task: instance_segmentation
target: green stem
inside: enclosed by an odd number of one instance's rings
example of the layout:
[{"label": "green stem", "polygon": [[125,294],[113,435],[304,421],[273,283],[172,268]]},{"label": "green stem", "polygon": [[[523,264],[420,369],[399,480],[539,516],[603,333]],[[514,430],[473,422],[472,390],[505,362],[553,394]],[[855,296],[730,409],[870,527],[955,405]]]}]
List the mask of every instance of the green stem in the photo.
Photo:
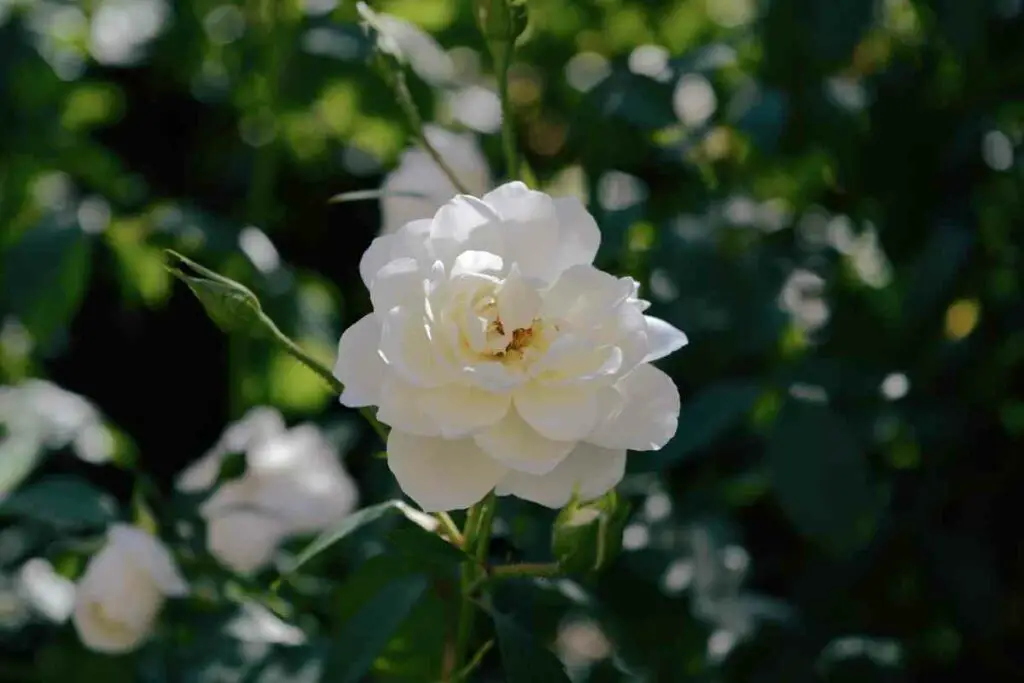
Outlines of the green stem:
[{"label": "green stem", "polygon": [[455,683],[466,680],[472,672],[476,669],[493,646],[494,642],[493,639],[487,641],[476,653],[466,666],[455,674],[453,681]]},{"label": "green stem", "polygon": [[460,547],[465,546],[465,538],[456,525],[448,513],[442,512],[433,514],[438,521],[441,527],[448,536],[450,540]]},{"label": "green stem", "polygon": [[[334,392],[340,395],[344,391],[344,386],[326,366],[322,364],[281,331],[269,317],[263,315],[264,322],[271,333],[275,341],[279,344],[292,356],[315,373],[330,385]],[[363,407],[359,411],[386,445],[388,437],[388,429],[378,421],[372,407]]]},{"label": "green stem", "polygon": [[491,537],[491,527],[496,507],[496,499],[492,491],[489,495],[469,510],[464,531],[464,549],[472,558],[462,563],[460,578],[460,600],[455,643],[454,671],[461,671],[465,668],[475,619],[476,606],[472,599],[472,592],[482,576],[486,576],[485,565]]},{"label": "green stem", "polygon": [[517,150],[512,108],[508,90],[509,81],[508,77],[511,64],[512,45],[495,48],[493,52],[497,74],[499,92],[502,114],[502,141],[507,170],[508,180],[516,180],[520,178]]},{"label": "green stem", "polygon": [[398,103],[404,114],[417,142],[428,154],[460,194],[471,194],[469,190],[434,146],[430,142],[426,135],[422,118],[414,102],[403,72],[393,68],[382,60],[377,67],[394,92]]}]

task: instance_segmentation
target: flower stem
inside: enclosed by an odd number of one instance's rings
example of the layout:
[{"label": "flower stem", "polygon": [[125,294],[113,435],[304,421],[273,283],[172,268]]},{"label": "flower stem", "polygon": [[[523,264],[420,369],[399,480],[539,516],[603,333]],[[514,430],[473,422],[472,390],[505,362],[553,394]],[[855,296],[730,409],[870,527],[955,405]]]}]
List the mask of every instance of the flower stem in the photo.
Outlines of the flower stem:
[{"label": "flower stem", "polygon": [[379,62],[378,69],[392,89],[417,142],[428,154],[445,175],[460,194],[470,194],[469,190],[429,140],[426,135],[422,118],[414,102],[406,80],[404,72],[394,69],[383,60]]},{"label": "flower stem", "polygon": [[486,576],[485,565],[491,537],[491,527],[496,507],[496,498],[492,492],[469,510],[464,531],[464,549],[470,557],[461,565],[459,605],[455,642],[454,671],[459,672],[465,670],[475,620],[476,606],[473,600],[473,590],[478,584],[481,577]]},{"label": "flower stem", "polygon": [[476,653],[463,669],[456,673],[452,683],[455,683],[466,680],[471,673],[476,669],[493,646],[494,642],[493,639],[487,641]]},{"label": "flower stem", "polygon": [[[290,338],[282,332],[268,316],[261,314],[265,325],[273,338],[283,349],[329,384],[336,394],[340,394],[344,391],[344,386],[325,365],[311,355]],[[372,408],[364,407],[359,411],[386,445],[388,437],[388,429],[378,420]]]},{"label": "flower stem", "polygon": [[434,515],[441,527],[448,536],[450,540],[460,547],[464,547],[465,543],[465,539],[455,523],[449,515],[445,512],[441,512]]},{"label": "flower stem", "polygon": [[506,50],[494,50],[495,65],[497,76],[502,115],[502,137],[503,149],[507,168],[506,172],[509,180],[519,180],[519,169],[512,109],[509,93],[509,69],[511,65],[512,50],[509,46]]}]

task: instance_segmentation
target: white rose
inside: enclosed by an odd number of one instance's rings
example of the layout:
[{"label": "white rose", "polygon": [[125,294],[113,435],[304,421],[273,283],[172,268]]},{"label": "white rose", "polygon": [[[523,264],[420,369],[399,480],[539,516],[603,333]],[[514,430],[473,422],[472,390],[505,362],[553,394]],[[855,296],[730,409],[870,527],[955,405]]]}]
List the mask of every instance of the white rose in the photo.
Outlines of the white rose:
[{"label": "white rose", "polygon": [[[385,178],[382,187],[384,194],[381,204],[382,233],[393,233],[410,221],[432,217],[441,206],[456,195],[457,189],[426,151],[418,147],[406,150],[402,155],[398,167]],[[458,134],[434,125],[426,125],[425,130],[426,138],[471,194],[481,195],[491,187],[491,177],[487,162],[473,134]],[[414,193],[421,196],[407,196],[400,193]]]},{"label": "white rose", "polygon": [[287,530],[283,522],[258,510],[240,507],[231,508],[210,516],[207,522],[207,545],[212,555],[222,564],[239,574],[248,574],[256,571],[271,561],[278,546],[287,535]]},{"label": "white rose", "polygon": [[388,463],[403,490],[426,511],[461,509],[476,503],[492,489],[552,507],[563,506],[577,489],[583,499],[598,497],[615,486],[624,474],[626,450],[657,450],[675,434],[680,398],[672,380],[649,363],[686,345],[686,335],[668,323],[643,314],[649,304],[637,298],[637,283],[629,278],[617,278],[591,266],[601,238],[596,223],[576,198],[555,199],[513,181],[479,198],[457,195],[430,219],[412,221],[394,234],[377,237],[364,255],[359,268],[375,309],[342,334],[334,374],[346,385],[340,401],[351,407],[378,405],[378,419],[392,427],[388,442]]},{"label": "white rose", "polygon": [[109,529],[106,544],[89,562],[78,584],[76,601],[72,619],[82,642],[92,650],[114,654],[132,650],[148,637],[166,596],[181,596],[187,594],[188,587],[169,552],[158,539],[140,529],[119,523]]},{"label": "white rose", "polygon": [[221,563],[239,573],[250,573],[266,565],[282,541],[293,535],[317,532],[347,516],[356,507],[358,496],[356,485],[340,463],[337,451],[314,424],[304,424],[288,430],[279,413],[270,408],[255,408],[227,430],[217,446],[179,479],[179,487],[188,490],[207,488],[214,482],[222,460],[230,452],[245,451],[246,471],[240,478],[222,484],[202,506],[200,513],[207,524],[207,544],[211,552]]},{"label": "white rose", "polygon": [[186,470],[177,480],[177,489],[191,493],[197,493],[207,490],[216,484],[224,458],[233,453],[244,453],[254,446],[286,431],[285,421],[278,411],[269,407],[257,407],[250,410],[239,420],[228,426],[215,445],[198,461]]}]

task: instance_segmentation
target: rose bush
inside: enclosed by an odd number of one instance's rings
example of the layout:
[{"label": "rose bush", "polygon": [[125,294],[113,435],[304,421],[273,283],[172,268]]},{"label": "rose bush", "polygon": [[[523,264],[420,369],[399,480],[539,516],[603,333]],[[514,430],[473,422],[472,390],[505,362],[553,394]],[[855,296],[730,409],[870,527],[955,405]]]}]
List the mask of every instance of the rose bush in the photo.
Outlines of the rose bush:
[{"label": "rose bush", "polygon": [[604,273],[592,265],[601,237],[595,221],[576,198],[554,198],[512,181],[479,198],[459,194],[440,208],[432,219],[413,220],[393,234],[378,236],[361,259],[360,270],[374,309],[342,335],[333,374],[346,386],[340,400],[347,406],[379,406],[378,419],[392,427],[388,441],[388,463],[403,491],[429,512],[472,506],[493,489],[553,508],[562,507],[576,491],[583,500],[597,497],[615,486],[624,474],[626,450],[657,450],[675,433],[681,399],[671,378],[650,364],[687,344],[686,335],[665,321],[643,314],[650,304],[639,298],[637,281]]}]

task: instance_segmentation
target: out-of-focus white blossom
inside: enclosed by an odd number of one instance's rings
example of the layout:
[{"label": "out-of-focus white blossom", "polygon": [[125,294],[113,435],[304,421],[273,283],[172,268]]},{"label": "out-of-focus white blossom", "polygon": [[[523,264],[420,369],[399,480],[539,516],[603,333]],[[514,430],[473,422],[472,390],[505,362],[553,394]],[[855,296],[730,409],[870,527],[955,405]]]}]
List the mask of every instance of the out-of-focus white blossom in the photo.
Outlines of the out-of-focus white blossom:
[{"label": "out-of-focus white blossom", "polygon": [[92,650],[114,654],[133,650],[150,635],[165,598],[186,595],[188,587],[169,552],[159,540],[139,528],[120,524],[110,527],[105,545],[89,562],[78,584],[73,623],[83,643]]},{"label": "out-of-focus white blossom", "polygon": [[267,565],[282,541],[291,536],[317,532],[348,515],[357,505],[357,490],[354,482],[342,466],[336,449],[313,424],[303,424],[288,430],[279,412],[262,406],[252,410],[238,422],[230,426],[212,450],[179,478],[178,489],[193,492],[205,490],[214,485],[225,457],[232,453],[245,453],[245,473],[240,477],[224,483],[205,501],[200,512],[207,524],[207,544],[212,554],[226,566],[240,573],[249,573]]},{"label": "out-of-focus white blossom", "polygon": [[50,620],[58,623],[66,621],[72,614],[75,603],[76,588],[73,582],[57,573],[49,562],[42,558],[34,558],[23,564],[18,576],[21,592],[29,604],[38,612]]},{"label": "out-of-focus white blossom", "polygon": [[686,345],[686,336],[667,322],[643,314],[650,304],[638,298],[638,282],[604,273],[592,265],[601,238],[596,224],[577,198],[554,198],[513,181],[479,198],[460,195],[443,205],[432,218],[411,221],[394,233],[378,237],[363,256],[360,269],[375,310],[347,330],[341,338],[334,373],[346,386],[340,401],[349,406],[379,405],[378,419],[392,427],[388,441],[388,463],[403,490],[426,511],[461,509],[476,503],[492,489],[555,508],[565,505],[575,491],[586,501],[613,489],[623,476],[627,449],[656,451],[675,434],[680,398],[672,379],[649,363]]},{"label": "out-of-focus white blossom", "polygon": [[[381,202],[382,222],[382,233],[392,233],[411,221],[432,218],[438,209],[457,194],[457,189],[438,165],[424,149],[416,147],[404,151],[397,167],[386,177],[382,186],[383,197]],[[455,133],[434,125],[426,125],[424,131],[428,141],[471,194],[482,195],[491,187],[491,177],[489,167],[474,135]]]},{"label": "out-of-focus white blossom", "polygon": [[88,462],[97,463],[104,462],[113,454],[115,445],[113,436],[105,425],[101,414],[88,400],[47,381],[33,379],[14,386],[0,387],[0,425],[6,433],[2,440],[13,439],[35,444],[35,448],[56,450],[70,446],[80,458]]},{"label": "out-of-focus white blossom", "polygon": [[358,2],[356,7],[365,25],[369,26],[376,34],[377,48],[410,67],[418,76],[431,85],[442,86],[450,84],[453,78],[455,70],[453,61],[440,44],[430,35],[409,21],[389,14],[375,12],[369,8],[365,2]]}]

